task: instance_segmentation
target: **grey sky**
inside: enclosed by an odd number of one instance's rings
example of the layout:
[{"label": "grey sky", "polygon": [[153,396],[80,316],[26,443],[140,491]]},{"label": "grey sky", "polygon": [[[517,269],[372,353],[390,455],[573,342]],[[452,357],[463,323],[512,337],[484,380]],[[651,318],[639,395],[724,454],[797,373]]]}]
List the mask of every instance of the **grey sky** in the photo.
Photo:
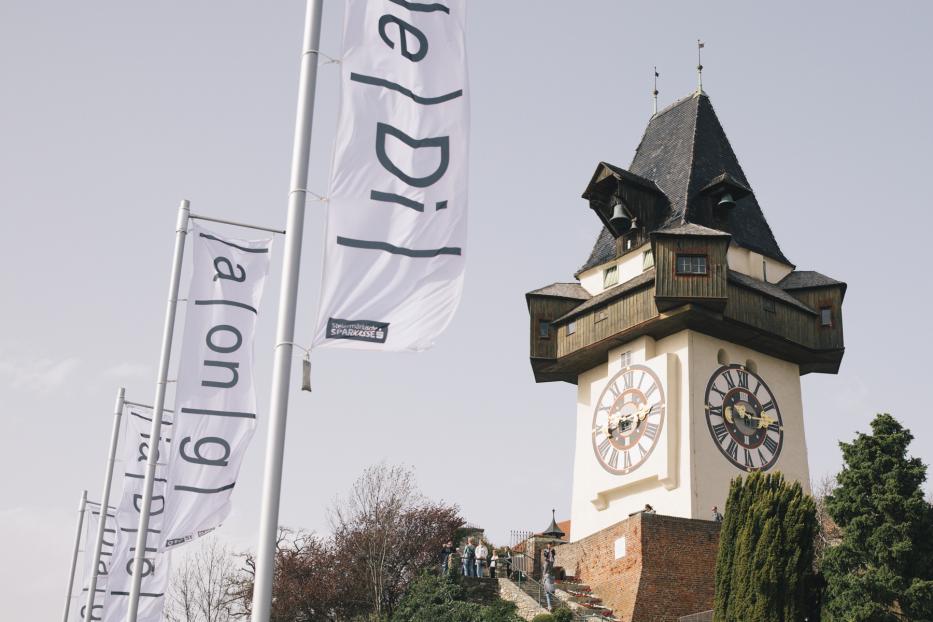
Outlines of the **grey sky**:
[{"label": "grey sky", "polygon": [[[559,280],[568,280],[585,259],[600,227],[580,195],[599,160],[627,167],[650,115],[651,69],[658,65],[662,106],[695,89],[696,38],[706,40],[704,85],[783,251],[800,269],[814,269],[850,283],[844,307],[847,351],[839,376],[807,375],[802,383],[811,470],[815,480],[840,466],[837,442],[865,429],[875,411],[890,411],[915,432],[914,454],[933,464],[929,404],[931,333],[924,311],[931,307],[928,278],[933,90],[930,79],[932,9],[922,2],[656,2],[471,0],[468,23],[472,108],[470,227],[467,285],[460,311],[435,349],[421,355],[323,351],[314,356],[314,394],[292,394],[281,522],[326,531],[326,507],[369,464],[383,460],[413,464],[425,493],[460,504],[465,517],[504,543],[510,529],[542,529],[553,506],[560,517],[569,515],[575,388],[566,384],[535,385],[527,359],[528,327],[523,292]],[[77,500],[82,487],[99,496],[114,393],[124,383],[131,399],[151,402],[177,202],[188,197],[195,211],[274,226],[284,222],[304,2],[44,2],[5,0],[0,5],[0,201],[2,207],[0,361],[0,551],[0,595],[6,620],[48,620],[60,614]],[[238,546],[254,546],[265,432],[260,420],[223,533]],[[337,97],[336,69],[324,65],[320,73],[311,176],[313,189],[325,193]],[[297,338],[308,342],[320,275],[321,209],[309,203]],[[259,405],[266,411],[282,240],[277,242],[257,343]],[[338,55],[343,3],[326,0],[322,50]]]}]

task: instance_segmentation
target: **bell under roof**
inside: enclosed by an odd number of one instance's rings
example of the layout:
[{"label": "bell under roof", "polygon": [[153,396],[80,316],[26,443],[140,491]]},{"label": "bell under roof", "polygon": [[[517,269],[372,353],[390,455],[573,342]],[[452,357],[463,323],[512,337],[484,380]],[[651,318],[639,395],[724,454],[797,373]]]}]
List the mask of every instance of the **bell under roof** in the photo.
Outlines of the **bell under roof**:
[{"label": "bell under roof", "polygon": [[[737,200],[736,205],[712,222],[707,210],[700,209],[700,201],[705,199],[703,191],[720,179],[730,179],[747,188],[751,188],[707,95],[700,91],[678,101],[651,117],[628,171],[653,182],[667,198],[669,203],[656,231],[669,230],[692,224],[728,232],[736,244],[787,264],[792,264],[783,254],[752,191]],[[616,258],[614,236],[604,226],[587,261],[578,273]],[[623,170],[607,164],[615,172]]]}]

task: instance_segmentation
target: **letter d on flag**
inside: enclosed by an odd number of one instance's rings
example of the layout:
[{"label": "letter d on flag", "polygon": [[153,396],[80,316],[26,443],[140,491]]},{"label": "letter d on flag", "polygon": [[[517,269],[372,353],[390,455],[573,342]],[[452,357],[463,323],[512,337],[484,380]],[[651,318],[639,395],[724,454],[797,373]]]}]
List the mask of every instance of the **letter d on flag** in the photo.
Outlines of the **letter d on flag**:
[{"label": "letter d on flag", "polygon": [[335,162],[328,209],[323,289],[313,346],[385,350],[422,350],[429,347],[452,319],[462,292],[466,235],[469,114],[464,28],[466,0],[439,2],[410,2],[398,0],[347,0],[342,61],[341,105],[335,148]]}]

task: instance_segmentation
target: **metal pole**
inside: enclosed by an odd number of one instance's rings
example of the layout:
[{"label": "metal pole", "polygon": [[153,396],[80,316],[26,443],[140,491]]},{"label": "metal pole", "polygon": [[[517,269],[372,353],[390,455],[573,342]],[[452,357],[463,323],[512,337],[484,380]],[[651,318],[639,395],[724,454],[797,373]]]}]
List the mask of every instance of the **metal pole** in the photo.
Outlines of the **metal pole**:
[{"label": "metal pole", "polygon": [[101,517],[99,521],[92,561],[92,567],[89,585],[88,599],[84,617],[85,622],[90,622],[93,614],[93,609],[99,572],[99,566],[107,521],[106,520],[109,510],[109,501],[116,453],[124,403],[125,390],[122,386],[117,393],[112,431],[101,499]]},{"label": "metal pole", "polygon": [[201,220],[231,225],[246,228],[281,234],[285,234],[284,230],[249,224],[237,221],[212,217],[192,213],[188,216],[193,220]]},{"label": "metal pole", "polygon": [[179,287],[189,215],[189,201],[182,199],[178,212],[172,269],[171,273],[156,388],[150,433],[150,450],[148,454],[133,565],[132,582],[126,621],[137,622],[138,603],[141,589],[142,571],[146,551],[154,478],[158,457],[158,449],[161,438],[161,428],[174,328]]},{"label": "metal pole", "polygon": [[83,489],[80,501],[77,528],[68,584],[63,618],[63,622],[68,622],[74,581],[81,538],[84,517],[86,509],[87,499],[87,491]]},{"label": "metal pole", "polygon": [[251,622],[268,622],[270,618],[280,499],[288,401],[299,273],[307,187],[309,157],[321,27],[322,0],[307,0],[292,160],[282,275],[279,302],[270,406],[270,417],[266,448],[259,537],[257,552]]}]

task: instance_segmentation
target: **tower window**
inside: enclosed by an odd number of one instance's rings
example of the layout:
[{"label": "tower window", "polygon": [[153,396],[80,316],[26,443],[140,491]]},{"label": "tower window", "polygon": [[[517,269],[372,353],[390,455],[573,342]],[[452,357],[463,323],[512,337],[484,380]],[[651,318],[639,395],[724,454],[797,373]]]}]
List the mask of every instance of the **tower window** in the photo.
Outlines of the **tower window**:
[{"label": "tower window", "polygon": [[653,268],[655,264],[654,260],[653,251],[649,249],[643,253],[643,271]]},{"label": "tower window", "polygon": [[821,326],[826,327],[833,327],[833,313],[831,307],[822,307],[820,310],[820,322]]},{"label": "tower window", "polygon": [[539,338],[549,338],[549,332],[550,322],[547,320],[539,320],[538,327],[538,334]]},{"label": "tower window", "polygon": [[576,331],[576,321],[572,321],[568,323],[567,328],[567,334],[570,335],[574,334]]},{"label": "tower window", "polygon": [[618,284],[619,277],[618,274],[618,266],[614,265],[604,270],[604,281],[603,285],[604,289]]},{"label": "tower window", "polygon": [[708,274],[707,259],[706,255],[694,255],[678,254],[676,260],[676,274],[681,275],[704,275]]},{"label": "tower window", "polygon": [[772,313],[776,312],[774,300],[767,298],[762,298],[763,306],[764,311]]}]

